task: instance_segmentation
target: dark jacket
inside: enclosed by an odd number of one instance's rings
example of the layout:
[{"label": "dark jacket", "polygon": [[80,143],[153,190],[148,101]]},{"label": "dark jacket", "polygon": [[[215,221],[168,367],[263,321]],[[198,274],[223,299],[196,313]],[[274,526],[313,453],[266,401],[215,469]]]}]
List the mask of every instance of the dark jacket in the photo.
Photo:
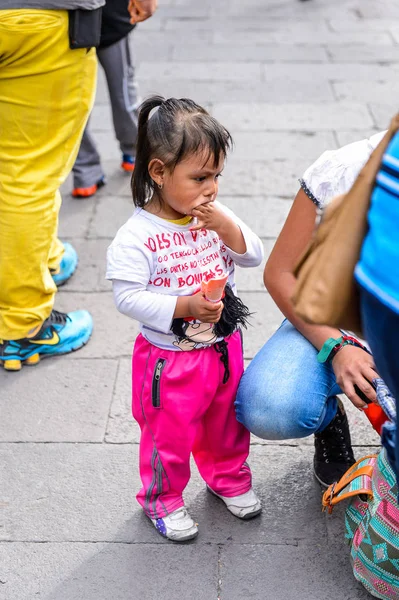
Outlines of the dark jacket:
[{"label": "dark jacket", "polygon": [[128,4],[128,0],[106,0],[106,4],[103,8],[102,17],[102,24],[101,31],[100,48],[106,47],[118,41],[129,34],[129,33],[135,26],[130,23],[130,16],[127,8]]}]

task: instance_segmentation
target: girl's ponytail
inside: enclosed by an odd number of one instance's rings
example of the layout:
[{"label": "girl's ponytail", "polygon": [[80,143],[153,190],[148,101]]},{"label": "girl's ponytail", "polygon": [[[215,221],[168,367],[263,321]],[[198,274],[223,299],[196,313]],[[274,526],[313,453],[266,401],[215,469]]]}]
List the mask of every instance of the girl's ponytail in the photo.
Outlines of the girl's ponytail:
[{"label": "girl's ponytail", "polygon": [[152,146],[148,137],[148,122],[150,114],[152,110],[162,105],[166,100],[160,95],[155,95],[143,101],[140,108],[138,120],[138,134],[136,148],[136,155],[135,168],[132,176],[131,185],[133,200],[136,207],[144,207],[147,200],[152,194],[154,190],[154,183],[148,172],[148,165],[151,159]]}]

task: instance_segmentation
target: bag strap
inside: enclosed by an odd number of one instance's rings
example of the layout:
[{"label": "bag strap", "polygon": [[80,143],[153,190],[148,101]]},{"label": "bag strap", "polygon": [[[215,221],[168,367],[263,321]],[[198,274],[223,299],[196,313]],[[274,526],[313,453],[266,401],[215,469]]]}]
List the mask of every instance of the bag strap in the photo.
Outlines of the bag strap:
[{"label": "bag strap", "polygon": [[[331,513],[335,505],[344,500],[353,496],[362,494],[373,497],[371,486],[371,480],[376,460],[378,455],[374,454],[365,456],[358,460],[342,477],[339,481],[330,485],[323,495],[322,500],[322,511],[328,510]],[[356,485],[351,486],[352,483],[357,484],[359,478],[364,478],[363,484],[360,488]],[[370,464],[359,465],[368,459]],[[341,493],[347,487],[347,492]]]}]

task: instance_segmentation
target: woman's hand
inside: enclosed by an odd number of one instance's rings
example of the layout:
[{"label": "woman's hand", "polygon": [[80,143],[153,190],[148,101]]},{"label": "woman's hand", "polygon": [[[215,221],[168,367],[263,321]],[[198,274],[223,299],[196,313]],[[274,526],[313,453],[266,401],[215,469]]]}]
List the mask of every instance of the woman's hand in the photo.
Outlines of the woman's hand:
[{"label": "woman's hand", "polygon": [[150,18],[155,11],[157,7],[157,0],[130,0],[128,4],[128,10],[130,14],[131,19],[130,20],[131,24],[134,24],[145,21],[146,19]]},{"label": "woman's hand", "polygon": [[350,345],[346,345],[338,351],[332,361],[332,367],[336,376],[337,382],[341,389],[358,409],[362,409],[368,406],[357,394],[354,387],[356,385],[372,402],[377,403],[376,393],[370,382],[378,375],[375,369],[373,358],[370,354],[360,348]]}]

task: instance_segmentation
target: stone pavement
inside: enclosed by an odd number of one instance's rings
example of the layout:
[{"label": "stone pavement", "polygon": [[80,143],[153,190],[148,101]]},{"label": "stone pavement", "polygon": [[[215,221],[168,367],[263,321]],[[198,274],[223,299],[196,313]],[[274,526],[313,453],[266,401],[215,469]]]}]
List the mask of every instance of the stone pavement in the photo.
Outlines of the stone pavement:
[{"label": "stone pavement", "polygon": [[[187,505],[200,524],[200,534],[196,541],[183,546],[165,542],[145,519],[134,498],[138,487],[138,431],[130,416],[130,351],[138,327],[115,311],[109,285],[104,279],[105,251],[117,229],[132,211],[128,177],[119,171],[119,151],[113,135],[106,89],[100,72],[97,100],[91,127],[100,147],[109,183],[94,199],[79,201],[70,198],[71,181],[65,184],[59,235],[75,244],[81,258],[78,272],[56,298],[57,310],[91,309],[96,329],[90,343],[77,354],[46,361],[18,374],[0,373],[0,444],[2,475],[0,502],[0,600],[173,600],[180,598],[199,600],[317,600],[323,596],[347,600],[364,600],[370,596],[353,580],[344,535],[342,508],[329,517],[320,512],[320,490],[311,477],[312,440],[269,443],[253,437],[250,459],[256,487],[264,504],[262,518],[244,524],[226,512],[220,502],[207,494],[195,468],[186,495]],[[189,96],[206,105],[232,132],[236,145],[221,182],[220,197],[262,235],[267,256],[288,212],[302,172],[323,151],[359,139],[384,128],[397,107],[399,62],[399,4],[393,0],[312,0],[302,3],[295,0],[160,0],[159,12],[133,34],[142,96],[155,91],[164,95]],[[239,286],[243,299],[256,314],[245,338],[245,358],[250,360],[279,323],[281,316],[262,286],[262,268],[239,273]],[[351,409],[351,423],[358,457],[379,443],[360,413]]]}]

